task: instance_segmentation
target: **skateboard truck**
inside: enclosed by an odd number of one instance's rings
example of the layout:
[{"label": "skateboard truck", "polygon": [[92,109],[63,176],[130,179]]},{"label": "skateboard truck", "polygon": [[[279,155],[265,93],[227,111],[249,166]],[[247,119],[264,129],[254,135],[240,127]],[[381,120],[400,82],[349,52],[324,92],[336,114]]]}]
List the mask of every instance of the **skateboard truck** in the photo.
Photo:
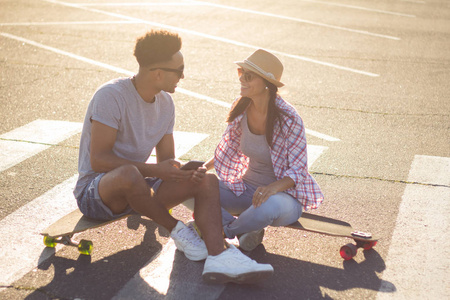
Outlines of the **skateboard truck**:
[{"label": "skateboard truck", "polygon": [[351,234],[352,236],[364,238],[372,238],[372,234],[367,232],[357,231],[353,231]]},{"label": "skateboard truck", "polygon": [[86,255],[90,255],[92,253],[93,245],[92,241],[86,240],[82,240],[78,243],[72,240],[72,235],[68,236],[64,236],[57,238],[50,237],[48,236],[44,236],[44,245],[47,247],[52,248],[56,247],[57,244],[62,244],[68,246],[72,246],[77,248],[80,254]]}]

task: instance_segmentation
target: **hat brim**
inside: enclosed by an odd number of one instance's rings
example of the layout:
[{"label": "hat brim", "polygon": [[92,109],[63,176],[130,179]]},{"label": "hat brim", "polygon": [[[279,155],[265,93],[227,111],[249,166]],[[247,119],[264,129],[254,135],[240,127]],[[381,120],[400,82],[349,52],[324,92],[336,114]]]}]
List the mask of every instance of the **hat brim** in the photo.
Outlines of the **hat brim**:
[{"label": "hat brim", "polygon": [[241,67],[245,69],[249,70],[257,74],[261,77],[273,84],[277,87],[283,87],[284,85],[283,83],[274,79],[269,78],[264,75],[254,68],[243,61],[237,61],[233,63],[235,63]]}]

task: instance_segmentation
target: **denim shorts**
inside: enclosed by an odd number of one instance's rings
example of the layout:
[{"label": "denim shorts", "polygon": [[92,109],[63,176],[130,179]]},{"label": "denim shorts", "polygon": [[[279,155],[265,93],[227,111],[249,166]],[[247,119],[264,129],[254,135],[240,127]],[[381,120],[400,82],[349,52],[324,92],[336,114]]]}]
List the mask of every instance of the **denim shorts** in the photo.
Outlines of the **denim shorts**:
[{"label": "denim shorts", "polygon": [[[101,220],[110,220],[129,214],[137,214],[128,204],[127,208],[121,213],[117,214],[113,214],[111,210],[104,204],[100,197],[98,189],[99,183],[101,179],[106,173],[101,173],[94,178],[86,187],[81,195],[77,200],[77,203],[80,210],[84,215],[90,218]],[[145,179],[149,187],[153,189],[155,193],[156,193],[162,181],[161,179],[154,177],[149,177]]]}]

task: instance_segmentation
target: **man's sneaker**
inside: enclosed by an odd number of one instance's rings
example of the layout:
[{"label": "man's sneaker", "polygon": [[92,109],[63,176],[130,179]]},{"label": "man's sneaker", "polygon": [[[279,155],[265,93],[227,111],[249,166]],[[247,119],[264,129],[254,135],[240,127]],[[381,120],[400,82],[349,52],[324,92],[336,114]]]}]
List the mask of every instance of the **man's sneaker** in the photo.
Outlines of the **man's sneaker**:
[{"label": "man's sneaker", "polygon": [[239,247],[244,250],[246,251],[250,251],[254,250],[257,246],[261,244],[264,236],[264,229],[260,229],[260,230],[253,231],[251,232],[245,233],[238,237],[239,241]]},{"label": "man's sneaker", "polygon": [[206,259],[208,255],[208,251],[204,242],[199,236],[194,228],[190,226],[189,227],[184,224],[180,221],[178,221],[177,225],[172,231],[170,235],[174,241],[177,249],[183,252],[187,258],[193,261],[198,261]]},{"label": "man's sneaker", "polygon": [[202,235],[200,230],[195,222],[195,220],[194,220],[187,222],[185,225],[188,227],[192,228],[196,231],[200,238],[202,238]]},{"label": "man's sneaker", "polygon": [[256,283],[269,277],[273,274],[274,268],[269,264],[260,264],[246,256],[242,252],[232,245],[230,247],[217,256],[208,256],[205,262],[204,271],[203,269],[202,277],[206,282],[213,283],[223,283],[232,282],[242,284]]}]

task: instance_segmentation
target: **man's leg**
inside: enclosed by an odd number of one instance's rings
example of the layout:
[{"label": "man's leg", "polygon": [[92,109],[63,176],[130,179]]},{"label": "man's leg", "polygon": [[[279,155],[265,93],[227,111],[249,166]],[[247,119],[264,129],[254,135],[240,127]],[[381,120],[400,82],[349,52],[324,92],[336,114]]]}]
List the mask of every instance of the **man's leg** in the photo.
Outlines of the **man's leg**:
[{"label": "man's leg", "polygon": [[212,174],[206,174],[202,181],[196,184],[189,181],[179,182],[163,182],[158,189],[156,195],[156,199],[165,205],[166,210],[179,204],[190,198],[195,198],[195,209],[196,223],[202,233],[202,236],[210,255],[218,255],[225,249],[223,239],[221,217],[221,209],[219,199],[219,190],[217,177]]},{"label": "man's leg", "polygon": [[[163,182],[158,189],[157,194],[153,196],[145,180],[134,166],[123,166],[103,176],[99,185],[99,191],[105,205],[109,207],[113,213],[122,213],[129,204],[135,211],[152,219],[172,232],[172,228],[178,228],[179,222],[168,213],[169,209],[192,197],[196,199],[195,209],[199,227],[206,240],[204,245],[208,242],[208,251],[202,276],[207,282],[218,283],[232,282],[241,283],[251,283],[269,277],[273,272],[272,266],[268,264],[258,264],[243,254],[232,246],[224,251],[217,179],[215,175],[207,174],[199,185],[189,182]],[[195,238],[200,238],[196,235],[189,245],[194,257],[203,250],[191,246],[196,244]]]},{"label": "man's leg", "polygon": [[155,200],[151,190],[137,168],[131,165],[125,165],[105,174],[102,178],[99,184],[99,194],[104,204],[111,210],[113,214],[117,214],[121,213],[126,209],[128,205],[135,211],[140,214],[150,218],[170,231],[175,227],[178,221],[169,214],[167,208],[160,202]]}]

